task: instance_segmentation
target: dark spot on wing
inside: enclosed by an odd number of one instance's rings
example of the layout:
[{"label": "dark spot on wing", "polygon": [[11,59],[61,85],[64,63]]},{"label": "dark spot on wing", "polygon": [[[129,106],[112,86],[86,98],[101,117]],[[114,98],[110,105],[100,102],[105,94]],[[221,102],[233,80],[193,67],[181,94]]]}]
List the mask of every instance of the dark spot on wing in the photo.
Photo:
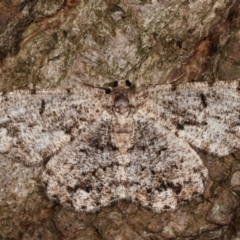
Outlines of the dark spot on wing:
[{"label": "dark spot on wing", "polygon": [[177,85],[172,83],[171,85],[171,89],[172,91],[176,91],[177,89]]},{"label": "dark spot on wing", "polygon": [[[198,124],[197,123],[194,119],[189,119],[185,120],[183,124],[190,126],[194,126]],[[204,125],[205,125],[205,124],[204,123]]]},{"label": "dark spot on wing", "polygon": [[204,108],[206,108],[208,104],[207,103],[207,98],[205,94],[201,93],[200,96],[201,102]]},{"label": "dark spot on wing", "polygon": [[92,192],[92,187],[88,185],[83,188],[88,194],[91,190]]},{"label": "dark spot on wing", "polygon": [[157,173],[153,170],[151,170],[151,174],[154,175]]},{"label": "dark spot on wing", "polygon": [[141,171],[143,171],[147,168],[146,167],[141,166]]},{"label": "dark spot on wing", "polygon": [[191,34],[192,33],[195,31],[195,28],[190,28],[190,30],[189,28],[187,32]]},{"label": "dark spot on wing", "polygon": [[164,205],[163,210],[167,210],[171,208],[167,205]]},{"label": "dark spot on wing", "polygon": [[116,151],[119,149],[117,147],[110,142],[107,142],[107,148],[110,149],[112,150],[110,151]]},{"label": "dark spot on wing", "polygon": [[66,37],[67,37],[68,33],[66,30],[61,31],[63,32],[63,36]]},{"label": "dark spot on wing", "polygon": [[167,150],[167,148],[165,147],[160,148],[157,152],[157,155],[160,155],[162,152]]},{"label": "dark spot on wing", "polygon": [[71,94],[71,89],[66,89],[66,93],[69,94]]},{"label": "dark spot on wing", "polygon": [[68,192],[70,193],[74,193],[79,189],[81,189],[88,193],[92,190],[92,187],[89,185],[80,185],[82,186],[78,185],[73,186],[75,187],[68,186],[66,187]]},{"label": "dark spot on wing", "polygon": [[183,130],[184,129],[184,125],[180,123],[177,123],[176,128],[177,129],[179,130]]},{"label": "dark spot on wing", "polygon": [[36,89],[32,89],[34,90],[30,90],[30,92],[33,96],[34,95],[37,93]]},{"label": "dark spot on wing", "polygon": [[96,190],[99,194],[102,190],[103,188],[103,185],[101,184],[97,186]]},{"label": "dark spot on wing", "polygon": [[182,188],[181,184],[177,183],[175,184],[172,183],[168,186],[177,194],[179,194],[181,192]]},{"label": "dark spot on wing", "polygon": [[213,81],[209,81],[207,82],[208,86],[208,87],[212,87],[214,84],[214,82]]},{"label": "dark spot on wing", "polygon": [[74,187],[68,186],[66,188],[69,193],[75,193],[80,187],[80,185],[75,185]]},{"label": "dark spot on wing", "polygon": [[152,189],[150,188],[146,188],[146,192],[149,193],[153,192],[152,191]]},{"label": "dark spot on wing", "polygon": [[48,169],[47,169],[46,173],[50,176],[53,176],[54,174],[52,170]]},{"label": "dark spot on wing", "polygon": [[163,180],[160,180],[159,183],[160,183],[159,186],[158,185],[155,189],[160,192],[165,191],[166,191],[167,187],[167,186]]},{"label": "dark spot on wing", "polygon": [[111,180],[110,186],[115,186],[116,187],[120,185],[120,184],[117,180],[113,180],[112,182]]},{"label": "dark spot on wing", "polygon": [[178,169],[178,167],[175,163],[170,165],[172,169]]},{"label": "dark spot on wing", "polygon": [[218,116],[214,116],[212,117],[219,120],[221,118]]},{"label": "dark spot on wing", "polygon": [[[52,156],[53,155],[51,155],[43,157],[43,166],[47,166],[46,165],[50,160]],[[50,171],[50,170],[49,169],[49,171]]]},{"label": "dark spot on wing", "polygon": [[105,93],[108,94],[112,93],[111,92],[111,89],[107,88],[106,90],[105,88]]},{"label": "dark spot on wing", "polygon": [[46,105],[45,101],[46,100],[42,99],[41,104],[41,106],[39,110],[39,114],[42,115],[45,109]]},{"label": "dark spot on wing", "polygon": [[173,190],[173,192],[176,192],[174,193],[179,194],[181,192],[182,188],[181,184],[176,183],[175,185],[174,183],[167,181],[161,181],[158,187],[155,188],[156,190],[160,192],[165,191],[169,188]]},{"label": "dark spot on wing", "polygon": [[97,176],[96,175],[97,170],[95,169],[92,173],[93,176]]},{"label": "dark spot on wing", "polygon": [[48,185],[48,183],[44,181],[43,181],[43,184],[46,189]]},{"label": "dark spot on wing", "polygon": [[79,152],[85,153],[84,154],[88,155],[88,153],[86,149],[81,149],[80,147]]}]

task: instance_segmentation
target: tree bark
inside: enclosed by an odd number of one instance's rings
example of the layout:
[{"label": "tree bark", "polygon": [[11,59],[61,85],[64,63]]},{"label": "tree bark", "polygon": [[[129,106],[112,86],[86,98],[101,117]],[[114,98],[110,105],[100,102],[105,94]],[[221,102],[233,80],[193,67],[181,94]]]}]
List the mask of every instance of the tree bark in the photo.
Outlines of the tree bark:
[{"label": "tree bark", "polygon": [[[135,0],[101,0],[97,1],[59,0],[52,1],[36,0],[7,1],[3,0],[0,3],[0,88],[3,92],[18,89],[41,89],[63,87],[79,87],[79,82],[86,82],[95,85],[102,85],[119,79],[128,79],[137,86],[173,82],[171,81],[184,82],[207,81],[211,83],[220,80],[228,81],[240,78],[240,0],[207,1],[147,0],[143,1]],[[240,178],[240,156],[238,152],[230,156],[219,159],[198,151],[209,171],[205,193],[173,212],[163,212],[158,214],[136,204],[125,201],[120,201],[93,213],[78,213],[49,200],[41,180],[41,172],[45,166],[29,167],[16,160],[10,160],[0,155],[0,239],[77,239],[92,240],[104,239],[108,240],[117,239],[141,240],[154,239],[240,239],[240,211],[239,200]]]}]

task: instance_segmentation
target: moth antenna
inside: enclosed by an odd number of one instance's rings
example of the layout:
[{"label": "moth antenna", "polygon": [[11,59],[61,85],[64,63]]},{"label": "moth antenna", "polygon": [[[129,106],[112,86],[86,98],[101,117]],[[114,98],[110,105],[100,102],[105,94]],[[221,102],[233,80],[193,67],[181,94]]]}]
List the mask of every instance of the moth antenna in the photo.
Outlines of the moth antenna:
[{"label": "moth antenna", "polygon": [[93,85],[88,83],[82,82],[80,83],[88,87],[95,88],[103,90],[107,93],[110,93],[112,91],[110,87],[102,87]]},{"label": "moth antenna", "polygon": [[169,84],[170,84],[178,82],[185,74],[185,73],[181,74],[180,76],[173,80],[169,82],[166,83]]},{"label": "moth antenna", "polygon": [[173,80],[169,82],[156,84],[151,84],[147,85],[152,87],[155,86],[165,85],[170,84],[177,84],[180,79],[186,74],[184,73],[180,75],[180,76]]}]

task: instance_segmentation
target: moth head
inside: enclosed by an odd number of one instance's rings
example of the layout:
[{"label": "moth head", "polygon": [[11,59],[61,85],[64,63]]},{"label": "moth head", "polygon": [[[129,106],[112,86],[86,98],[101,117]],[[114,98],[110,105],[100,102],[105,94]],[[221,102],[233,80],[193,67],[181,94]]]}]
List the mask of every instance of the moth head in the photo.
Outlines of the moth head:
[{"label": "moth head", "polygon": [[113,84],[114,87],[120,89],[129,89],[132,85],[130,81],[128,80],[118,80],[120,81],[115,81]]},{"label": "moth head", "polygon": [[132,83],[128,80],[118,80],[120,81],[115,81],[111,83],[111,86],[105,89],[106,94],[108,94],[115,91],[123,90],[127,90],[131,88],[132,87]]},{"label": "moth head", "polygon": [[124,92],[120,92],[115,95],[114,100],[114,108],[115,112],[120,113],[118,114],[123,114],[129,111],[130,106],[129,101],[127,94],[123,91]]}]

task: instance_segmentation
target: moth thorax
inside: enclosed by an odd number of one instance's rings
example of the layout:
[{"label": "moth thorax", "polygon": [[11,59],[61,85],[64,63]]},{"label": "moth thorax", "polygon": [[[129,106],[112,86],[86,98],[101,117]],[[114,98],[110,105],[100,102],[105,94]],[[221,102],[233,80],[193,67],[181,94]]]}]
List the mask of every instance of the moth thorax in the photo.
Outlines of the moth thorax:
[{"label": "moth thorax", "polygon": [[115,96],[114,101],[114,108],[115,112],[120,113],[118,114],[123,114],[129,111],[130,106],[128,96],[127,97],[126,93],[119,93]]}]

